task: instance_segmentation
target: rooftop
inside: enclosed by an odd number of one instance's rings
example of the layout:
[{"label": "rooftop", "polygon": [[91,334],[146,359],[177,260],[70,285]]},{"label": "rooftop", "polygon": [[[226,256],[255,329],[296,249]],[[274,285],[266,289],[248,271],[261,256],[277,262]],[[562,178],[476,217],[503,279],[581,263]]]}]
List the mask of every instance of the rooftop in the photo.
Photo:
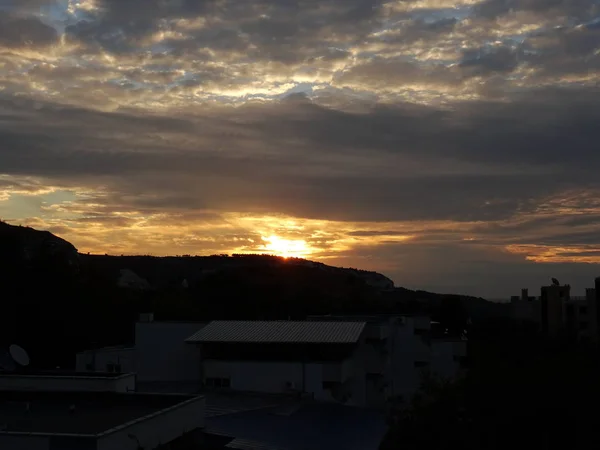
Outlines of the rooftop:
[{"label": "rooftop", "polygon": [[365,322],[315,321],[212,321],[206,326],[188,338],[186,342],[194,343],[209,342],[232,343],[308,343],[345,344],[357,342],[365,326]]},{"label": "rooftop", "polygon": [[231,448],[262,448],[270,450],[329,450],[333,449],[356,450],[377,450],[388,428],[383,413],[364,408],[324,403],[299,404],[297,409],[288,414],[278,413],[279,407],[255,409],[206,418],[206,433],[236,438],[226,447]]},{"label": "rooftop", "polygon": [[105,347],[90,349],[86,349],[78,353],[80,353],[80,354],[84,353],[105,352],[116,351],[114,352],[128,351],[132,351],[135,349],[134,346],[130,345],[119,345],[117,346],[113,346]]},{"label": "rooftop", "polygon": [[88,392],[82,393],[14,391],[0,391],[0,432],[15,432],[61,434],[97,434],[170,408],[194,398],[193,396],[181,395],[120,394],[103,392],[99,393]]},{"label": "rooftop", "polygon": [[109,378],[111,379],[120,377],[124,375],[123,373],[107,372],[81,372],[65,370],[32,370],[28,368],[25,368],[14,372],[0,372],[0,377],[49,377],[54,378],[58,377],[73,378]]}]

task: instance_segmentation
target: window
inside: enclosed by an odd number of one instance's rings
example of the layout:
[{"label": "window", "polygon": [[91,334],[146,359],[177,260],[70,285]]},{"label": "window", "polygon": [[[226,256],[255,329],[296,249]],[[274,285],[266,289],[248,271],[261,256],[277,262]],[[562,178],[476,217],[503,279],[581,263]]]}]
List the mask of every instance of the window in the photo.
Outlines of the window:
[{"label": "window", "polygon": [[107,372],[111,373],[115,371],[115,364],[111,363],[107,363],[106,366],[106,368]]},{"label": "window", "polygon": [[118,373],[122,373],[122,368],[121,364],[115,364],[114,369],[115,372]]},{"label": "window", "polygon": [[213,388],[229,388],[230,386],[230,379],[228,378],[224,378],[208,377],[205,379],[205,383],[206,387]]},{"label": "window", "polygon": [[579,309],[579,313],[583,315],[587,314],[587,306],[581,306]]},{"label": "window", "polygon": [[414,367],[417,368],[422,368],[427,367],[429,366],[429,362],[425,361],[414,361]]},{"label": "window", "polygon": [[93,364],[91,363],[86,363],[85,368],[86,371],[94,371]]},{"label": "window", "polygon": [[414,334],[417,335],[421,335],[419,336],[425,335],[429,332],[428,331],[427,329],[415,328],[414,330]]}]

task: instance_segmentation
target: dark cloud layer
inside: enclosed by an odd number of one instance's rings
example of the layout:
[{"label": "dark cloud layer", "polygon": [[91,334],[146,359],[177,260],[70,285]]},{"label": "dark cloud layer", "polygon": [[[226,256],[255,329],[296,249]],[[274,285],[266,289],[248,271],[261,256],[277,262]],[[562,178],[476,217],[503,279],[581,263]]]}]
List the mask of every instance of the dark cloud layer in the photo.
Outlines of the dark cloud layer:
[{"label": "dark cloud layer", "polygon": [[29,47],[32,48],[43,48],[55,44],[58,38],[58,34],[56,30],[50,26],[43,23],[36,18],[26,17],[19,17],[8,14],[0,14],[0,47],[15,48]]},{"label": "dark cloud layer", "polygon": [[[480,2],[340,0],[309,1],[283,0],[234,1],[230,0],[83,0],[68,3],[45,0],[0,1],[0,213],[24,217],[25,199],[54,193],[31,223],[73,234],[88,247],[120,251],[111,241],[125,240],[136,248],[164,251],[162,241],[199,250],[210,241],[213,249],[257,249],[263,233],[284,233],[319,249],[319,255],[340,263],[385,271],[407,286],[475,293],[506,289],[507,283],[541,282],[549,262],[576,279],[577,263],[600,262],[600,228],[598,126],[600,122],[600,7],[596,0],[485,0]],[[293,227],[266,226],[258,218],[279,214],[306,221],[304,235]],[[233,213],[255,218],[258,229],[247,229],[226,216]],[[444,284],[431,279],[432,270],[452,280]]]},{"label": "dark cloud layer", "polygon": [[[256,108],[250,106],[235,110],[217,110],[205,116],[162,117],[151,115],[110,114],[45,105],[34,111],[25,106],[13,109],[24,113],[19,121],[9,121],[1,131],[3,147],[0,163],[5,173],[60,178],[127,177],[127,182],[114,181],[136,195],[164,179],[164,207],[195,208],[204,205],[242,210],[270,208],[293,215],[341,220],[414,220],[447,219],[462,221],[506,218],[527,205],[527,200],[583,185],[598,187],[599,182],[594,167],[600,167],[600,156],[597,151],[600,92],[588,90],[581,92],[540,91],[508,103],[466,103],[450,110],[425,107],[414,109],[410,105],[380,108],[361,114],[336,112],[306,101],[291,108],[285,102]],[[243,125],[236,122],[239,116],[248,116]],[[328,172],[314,170],[329,164]],[[413,166],[402,167],[409,160]]]}]

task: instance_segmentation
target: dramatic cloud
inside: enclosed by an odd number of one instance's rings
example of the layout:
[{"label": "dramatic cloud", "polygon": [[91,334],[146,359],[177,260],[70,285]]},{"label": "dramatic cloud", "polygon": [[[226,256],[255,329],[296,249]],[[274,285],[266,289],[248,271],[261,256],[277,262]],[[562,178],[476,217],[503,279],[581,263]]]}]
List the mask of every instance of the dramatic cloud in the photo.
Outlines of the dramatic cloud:
[{"label": "dramatic cloud", "polygon": [[7,220],[50,229],[90,252],[171,254],[275,251],[383,271],[405,286],[502,296],[557,274],[557,268],[580,282],[600,263],[599,143],[600,103],[600,4],[594,0],[381,1],[368,0],[280,1],[184,0],[0,0],[0,215]]}]

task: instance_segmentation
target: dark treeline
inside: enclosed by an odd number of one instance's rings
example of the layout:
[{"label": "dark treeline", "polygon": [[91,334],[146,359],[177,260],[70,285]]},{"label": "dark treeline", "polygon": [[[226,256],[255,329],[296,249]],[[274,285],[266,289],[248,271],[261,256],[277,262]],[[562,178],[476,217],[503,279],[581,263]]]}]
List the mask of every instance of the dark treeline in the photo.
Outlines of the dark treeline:
[{"label": "dark treeline", "polygon": [[392,428],[381,450],[398,449],[474,449],[481,450],[510,448],[516,446],[520,448],[559,449],[597,448],[600,440],[595,424],[597,420],[596,406],[600,400],[600,354],[597,347],[589,343],[577,343],[558,340],[545,340],[535,330],[534,326],[518,326],[507,320],[487,320],[470,329],[470,367],[465,376],[456,382],[446,382],[425,376],[421,393],[406,411],[396,413]]}]

